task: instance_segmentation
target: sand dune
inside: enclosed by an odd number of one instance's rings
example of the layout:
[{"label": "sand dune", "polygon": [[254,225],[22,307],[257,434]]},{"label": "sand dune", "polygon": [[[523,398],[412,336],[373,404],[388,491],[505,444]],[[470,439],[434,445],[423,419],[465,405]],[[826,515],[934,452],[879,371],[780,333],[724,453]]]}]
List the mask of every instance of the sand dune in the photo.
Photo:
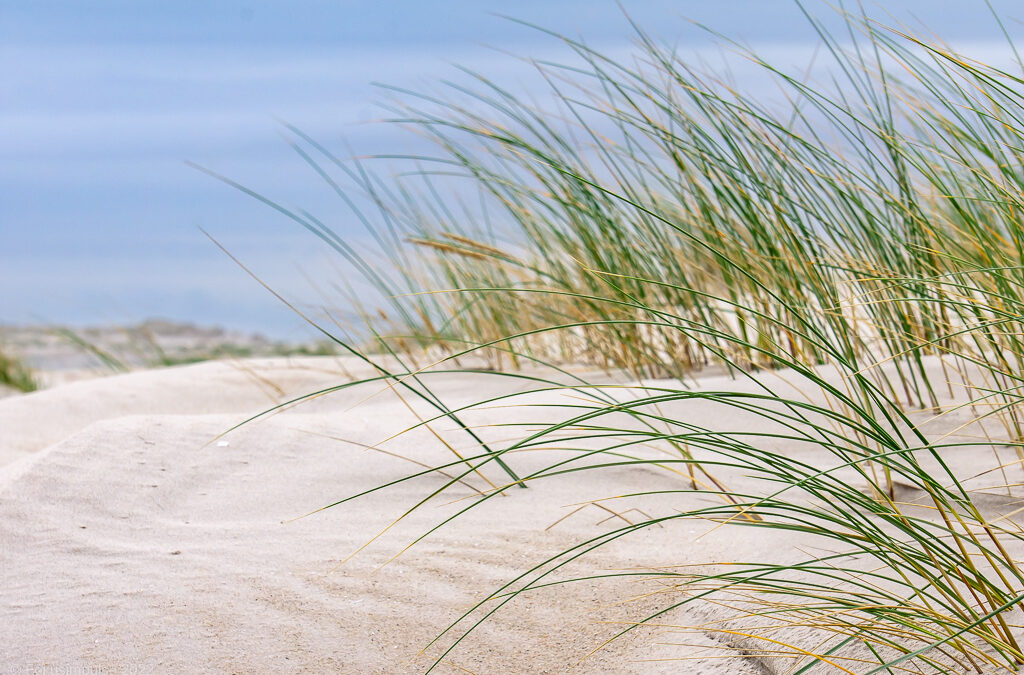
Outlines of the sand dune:
[{"label": "sand dune", "polygon": [[[573,505],[641,490],[678,487],[679,477],[646,467],[620,467],[507,492],[451,523],[391,561],[408,543],[467,502],[451,501],[487,486],[476,476],[437,503],[415,512],[363,550],[359,549],[445,478],[430,475],[294,521],[297,516],[419,470],[411,461],[439,462],[449,451],[424,429],[405,434],[379,447],[400,457],[370,449],[417,420],[404,402],[375,384],[349,389],[246,426],[211,445],[210,441],[242,419],[292,396],[340,383],[359,367],[330,358],[203,364],[80,382],[0,402],[0,546],[3,552],[0,639],[5,673],[86,666],[109,672],[308,672],[391,673],[422,672],[440,653],[438,646],[419,651],[480,598],[546,557],[609,528],[608,513],[593,505],[573,513]],[[785,673],[785,662],[741,657],[730,642],[709,630],[640,629],[591,653],[626,624],[646,616],[663,601],[652,597],[622,604],[653,589],[621,579],[558,586],[520,596],[457,646],[437,673]],[[563,577],[640,567],[796,556],[800,540],[749,528],[724,528],[705,538],[706,525],[682,524],[638,533],[567,568]],[[521,382],[483,374],[439,375],[433,386],[453,406],[526,386]],[[490,438],[506,437],[515,430],[491,424],[533,420],[541,409],[494,407],[469,416]],[[697,606],[659,618],[661,625],[700,626],[715,617]],[[668,513],[688,505],[676,498],[644,501],[645,511]],[[566,394],[532,393],[521,403],[567,403]],[[512,459],[522,472],[550,461],[525,453]],[[679,413],[705,419],[711,412],[696,403]],[[622,513],[642,505],[619,500],[608,503]],[[719,378],[707,386],[748,387]]]}]

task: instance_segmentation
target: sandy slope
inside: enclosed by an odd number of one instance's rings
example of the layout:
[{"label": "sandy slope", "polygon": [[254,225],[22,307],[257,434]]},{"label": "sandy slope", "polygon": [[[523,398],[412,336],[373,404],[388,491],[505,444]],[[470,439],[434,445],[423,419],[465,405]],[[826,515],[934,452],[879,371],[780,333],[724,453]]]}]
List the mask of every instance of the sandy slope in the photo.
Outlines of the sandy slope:
[{"label": "sandy slope", "polygon": [[[291,396],[343,382],[359,367],[330,359],[206,364],[86,381],[0,401],[0,603],[0,658],[2,673],[88,666],[111,672],[307,672],[386,673],[422,672],[440,653],[437,646],[418,656],[419,650],[487,593],[548,556],[608,529],[607,513],[591,505],[547,529],[579,503],[641,490],[678,487],[678,477],[646,467],[621,467],[508,492],[441,529],[384,567],[405,545],[468,501],[450,502],[484,485],[479,478],[409,516],[342,566],[337,565],[445,479],[428,476],[295,521],[297,516],[418,470],[409,460],[435,463],[451,456],[435,437],[420,429],[379,446],[408,460],[369,449],[416,420],[402,400],[372,384],[343,391],[246,426],[211,446],[210,440],[245,417]],[[606,639],[659,606],[660,597],[624,602],[654,588],[617,579],[584,584],[567,584],[527,594],[508,604],[458,646],[437,672],[514,673],[783,673],[783,662],[722,656],[736,650],[710,631],[637,630],[589,656]],[[798,542],[747,528],[726,528],[702,538],[707,526],[682,524],[637,534],[566,569],[563,576],[654,566],[794,556]],[[486,375],[439,375],[433,385],[450,406],[525,387],[525,382]],[[469,417],[478,425],[515,423],[558,411],[495,406]],[[660,625],[699,626],[714,616],[697,606],[659,618]],[[644,501],[645,511],[666,513],[689,506],[677,498]],[[525,472],[550,460],[533,455],[515,456],[516,469]],[[568,403],[565,394],[545,393],[525,397],[531,403]],[[706,421],[713,412],[696,402],[678,413]],[[490,425],[480,432],[498,440],[522,431]],[[608,503],[621,512],[638,505],[619,500]],[[466,452],[473,450],[458,434],[447,433]],[[746,387],[721,379],[706,386]]]}]

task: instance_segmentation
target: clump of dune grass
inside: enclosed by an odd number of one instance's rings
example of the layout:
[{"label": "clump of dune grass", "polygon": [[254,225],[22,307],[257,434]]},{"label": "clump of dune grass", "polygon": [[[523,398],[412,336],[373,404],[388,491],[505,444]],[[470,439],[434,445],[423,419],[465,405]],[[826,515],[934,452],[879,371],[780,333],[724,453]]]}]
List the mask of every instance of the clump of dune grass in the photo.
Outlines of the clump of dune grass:
[{"label": "clump of dune grass", "polygon": [[22,361],[0,349],[0,385],[6,386],[22,392],[30,392],[38,389],[38,383],[31,368]]},{"label": "clump of dune grass", "polygon": [[[484,353],[498,365],[547,364],[553,375],[534,378],[538,389],[572,389],[584,400],[556,424],[536,424],[518,438],[436,468],[451,476],[449,486],[498,462],[507,476],[463,511],[514,487],[571,479],[626,461],[679,472],[678,494],[712,494],[714,505],[642,520],[583,542],[496,590],[441,636],[452,650],[467,632],[521,594],[540,592],[566,564],[613,541],[669,521],[689,519],[810,536],[830,553],[787,564],[737,560],[719,570],[634,572],[660,584],[665,605],[648,623],[685,604],[713,601],[736,609],[719,629],[726,638],[792,661],[792,672],[956,672],[1016,669],[1024,660],[1012,618],[1024,597],[1020,531],[1010,514],[992,515],[946,460],[967,451],[984,463],[1005,447],[1022,456],[1021,392],[1024,360],[1024,78],[1006,71],[858,15],[845,15],[848,34],[837,37],[808,15],[831,62],[823,82],[792,74],[720,36],[781,92],[771,104],[736,89],[725,75],[701,71],[638,28],[635,60],[610,59],[577,40],[554,36],[576,55],[573,64],[536,64],[557,102],[550,110],[528,103],[481,75],[439,97],[403,92],[396,119],[437,143],[436,158],[411,158],[420,169],[391,183],[377,179],[361,162],[346,163],[291,126],[295,150],[376,234],[377,258],[357,251],[319,219],[246,190],[320,237],[379,289],[388,304],[369,325],[380,349],[400,363],[375,379],[397,383],[433,407],[437,419],[461,419],[429,390],[430,372],[455,369],[464,354]],[[560,363],[594,363],[649,379],[626,404],[602,386],[569,379]],[[751,429],[725,431],[664,412],[694,398],[759,420]],[[934,436],[922,422],[927,416],[968,412],[986,437]],[[514,453],[555,442],[576,454],[524,475],[515,472]],[[712,366],[755,383],[754,391],[692,388],[686,382]],[[452,173],[477,192],[483,207],[473,210],[442,191]],[[379,208],[377,226],[347,198],[342,181],[354,183]],[[1016,497],[1019,466],[996,459],[1006,493]],[[723,475],[753,476],[766,488],[753,492],[732,488]],[[413,365],[423,347],[444,356],[432,371]],[[807,645],[778,638],[810,627],[816,637]],[[811,448],[818,459],[810,464],[779,448]],[[758,373],[783,374],[789,386],[778,388]],[[643,450],[651,445],[665,450],[655,459]]]}]

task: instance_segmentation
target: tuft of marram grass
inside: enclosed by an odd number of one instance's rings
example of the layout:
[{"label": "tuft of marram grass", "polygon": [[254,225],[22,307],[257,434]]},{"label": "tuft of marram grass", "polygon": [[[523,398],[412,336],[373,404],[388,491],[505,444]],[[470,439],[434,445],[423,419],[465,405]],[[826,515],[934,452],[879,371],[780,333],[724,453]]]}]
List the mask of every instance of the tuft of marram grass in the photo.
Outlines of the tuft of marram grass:
[{"label": "tuft of marram grass", "polygon": [[6,386],[22,392],[28,392],[35,391],[38,387],[38,383],[31,368],[20,360],[0,349],[0,385]]},{"label": "tuft of marram grass", "polygon": [[[507,489],[631,462],[680,469],[679,493],[709,493],[719,498],[715,505],[631,524],[579,544],[496,590],[446,631],[442,661],[466,633],[507,602],[545,586],[568,561],[666,520],[690,519],[801,533],[838,552],[787,566],[738,561],[716,572],[649,572],[665,586],[665,605],[649,622],[684,604],[726,598],[738,609],[721,633],[793,660],[792,672],[955,672],[1016,669],[1024,660],[1010,617],[1024,598],[1024,576],[1015,553],[1024,537],[1011,520],[989,518],[944,459],[966,444],[929,435],[914,411],[952,406],[1000,429],[991,439],[968,444],[980,455],[1006,445],[1021,455],[1024,346],[1024,79],[859,16],[846,14],[848,34],[841,40],[808,15],[832,61],[833,83],[815,84],[789,74],[735,43],[729,43],[779,87],[783,103],[768,104],[732,87],[724,76],[699,71],[637,27],[638,56],[633,62],[610,59],[577,40],[554,36],[576,55],[573,65],[538,64],[558,103],[557,113],[526,103],[483,76],[441,98],[406,93],[397,118],[437,144],[438,156],[412,179],[381,182],[359,162],[345,163],[292,126],[295,150],[371,229],[383,259],[373,263],[315,217],[256,196],[320,237],[377,288],[390,306],[369,324],[379,346],[406,369],[380,371],[432,405],[439,419],[458,416],[429,389],[430,372],[411,365],[417,348],[440,350],[450,362],[473,352],[490,355],[496,364],[547,363],[553,376],[535,378],[538,389],[571,387],[588,398],[565,419],[443,467],[452,485],[499,462],[510,480],[469,503],[467,510]],[[662,380],[627,404],[585,380],[568,383],[559,363],[583,361]],[[727,434],[661,412],[693,398],[757,417],[773,431]],[[562,448],[578,443],[578,457],[520,477],[512,469],[515,451],[546,446],[556,438]],[[759,385],[754,393],[687,388],[683,381],[713,365]],[[485,210],[462,209],[437,186],[453,171],[477,189]],[[748,494],[714,478],[719,472],[758,476],[776,489]],[[340,184],[352,180],[379,209],[379,226],[355,207]],[[774,640],[781,629],[814,626],[821,639],[805,645]],[[828,461],[811,466],[775,449],[779,442],[813,449]],[[785,372],[799,396],[756,380],[763,371]],[[896,499],[897,485],[921,495],[915,508]],[[667,449],[670,459],[633,452],[650,443]]]}]

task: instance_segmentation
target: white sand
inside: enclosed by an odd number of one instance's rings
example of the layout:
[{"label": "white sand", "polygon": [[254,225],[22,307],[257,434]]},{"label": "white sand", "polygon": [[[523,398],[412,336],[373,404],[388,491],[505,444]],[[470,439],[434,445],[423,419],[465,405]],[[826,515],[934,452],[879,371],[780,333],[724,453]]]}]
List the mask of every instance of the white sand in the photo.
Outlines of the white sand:
[{"label": "white sand", "polygon": [[[477,600],[546,557],[608,529],[607,513],[592,505],[545,530],[581,502],[644,490],[679,488],[679,477],[648,467],[618,467],[512,490],[452,522],[385,566],[394,553],[468,501],[449,503],[474,492],[460,485],[449,496],[414,513],[343,565],[337,565],[445,479],[431,475],[292,522],[295,517],[418,470],[415,464],[363,447],[380,443],[415,420],[401,400],[373,385],[343,391],[231,432],[225,445],[206,445],[221,432],[251,415],[292,396],[347,381],[346,371],[368,372],[330,358],[204,364],[73,383],[50,390],[0,399],[0,658],[1,672],[73,672],[71,668],[94,668],[101,672],[309,672],[388,673],[423,672],[440,650],[417,653]],[[664,602],[655,597],[622,603],[653,588],[621,579],[558,586],[526,594],[508,604],[458,646],[436,673],[785,673],[785,661],[724,656],[740,646],[698,626],[715,617],[714,607],[695,605],[659,618],[660,624],[699,627],[685,634],[659,629],[639,629],[587,656],[627,623],[643,618]],[[683,523],[638,533],[575,564],[563,576],[649,566],[800,557],[798,540],[750,528],[728,527],[701,538],[708,525]],[[451,407],[526,386],[523,382],[484,375],[441,375],[432,382]],[[381,447],[418,461],[439,462],[450,456],[435,438],[421,429],[392,440]],[[496,407],[469,416],[476,425],[537,419],[539,411]],[[655,513],[694,506],[676,498],[643,501],[642,508]],[[681,414],[706,423],[716,412],[708,403],[692,402]],[[535,453],[512,458],[522,473],[551,461]],[[523,431],[494,427],[481,430],[491,438],[507,438]],[[529,401],[569,403],[565,394],[533,394]],[[719,377],[704,386],[747,388]],[[474,450],[460,435],[448,433],[465,452]],[[621,513],[641,503],[608,502]]]}]

